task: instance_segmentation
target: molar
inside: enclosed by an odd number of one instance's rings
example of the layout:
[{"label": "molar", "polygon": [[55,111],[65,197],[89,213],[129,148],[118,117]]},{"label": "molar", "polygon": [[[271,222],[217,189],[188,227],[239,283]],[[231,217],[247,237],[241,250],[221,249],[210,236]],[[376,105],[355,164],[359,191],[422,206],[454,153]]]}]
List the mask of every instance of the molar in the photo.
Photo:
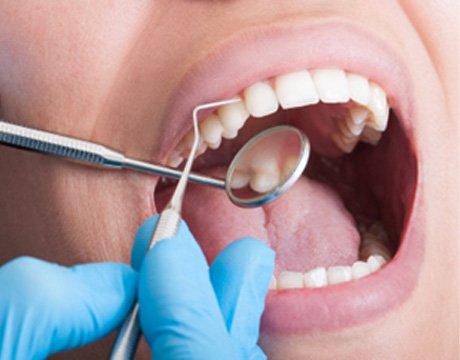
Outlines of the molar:
[{"label": "molar", "polygon": [[358,137],[362,132],[365,126],[367,118],[369,117],[369,113],[367,109],[359,107],[349,109],[349,115],[346,119],[345,122],[350,133]]},{"label": "molar", "polygon": [[368,265],[371,270],[371,272],[374,272],[380,269],[386,262],[386,261],[382,256],[378,255],[371,255],[367,260]]},{"label": "molar", "polygon": [[377,145],[381,138],[382,134],[383,133],[377,130],[376,130],[371,127],[365,126],[365,127],[362,132],[360,137],[360,141],[373,145]]}]

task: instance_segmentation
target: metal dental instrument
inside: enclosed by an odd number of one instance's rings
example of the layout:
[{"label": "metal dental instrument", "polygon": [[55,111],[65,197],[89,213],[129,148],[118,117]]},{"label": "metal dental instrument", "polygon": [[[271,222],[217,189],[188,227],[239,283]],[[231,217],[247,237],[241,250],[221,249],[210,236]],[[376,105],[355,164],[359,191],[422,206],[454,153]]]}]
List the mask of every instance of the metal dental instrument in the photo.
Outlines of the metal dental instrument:
[{"label": "metal dental instrument", "polygon": [[[283,125],[268,129],[256,135],[239,150],[228,168],[225,180],[194,173],[188,174],[188,180],[200,184],[208,185],[225,190],[230,200],[235,204],[241,207],[255,207],[263,205],[274,200],[291,187],[304,171],[309,157],[310,145],[308,140],[303,132],[291,126]],[[98,144],[52,133],[33,129],[9,123],[0,120],[0,144],[22,149],[61,157],[72,160],[76,160],[84,164],[95,164],[110,169],[128,169],[177,179],[181,178],[184,172],[176,169],[129,158],[119,152]],[[266,154],[268,150],[283,169],[283,175],[273,187],[256,192],[251,189],[248,181],[241,187],[241,179],[237,179],[245,171],[251,171],[240,167],[248,162],[248,157],[252,157],[253,163],[257,153]],[[220,102],[202,105],[194,109],[194,116],[200,110],[215,106],[234,103],[240,101],[239,99],[231,99]],[[257,159],[262,165],[267,160],[265,155],[265,159]],[[239,186],[233,186],[239,182]]]},{"label": "metal dental instrument", "polygon": [[[198,111],[241,101],[239,98],[198,105],[193,111],[194,142],[183,171],[128,158],[123,154],[98,144],[12,124],[0,121],[0,144],[80,161],[105,167],[119,169],[123,168],[180,179],[170,201],[161,214],[147,249],[150,249],[159,241],[166,238],[174,237],[179,229],[184,194],[188,180],[198,183],[225,189],[229,198],[234,204],[244,207],[254,207],[263,205],[273,200],[289,189],[302,174],[308,162],[310,147],[308,139],[302,131],[291,126],[278,126],[259,133],[245,144],[238,152],[229,166],[225,180],[217,179],[212,177],[191,173],[192,166],[199,144]],[[138,316],[139,308],[137,303],[122,324],[110,358],[116,360],[132,359],[141,335]],[[264,173],[266,164],[276,164],[275,172]],[[255,184],[250,183],[251,175],[262,180]]]},{"label": "metal dental instrument", "polygon": [[[193,117],[194,139],[192,148],[189,156],[186,162],[185,167],[171,199],[169,203],[161,213],[149,244],[147,251],[151,249],[160,240],[176,236],[180,225],[182,205],[185,191],[189,176],[199,143],[200,134],[198,128],[198,112],[202,110],[212,108],[218,106],[236,102],[232,99],[200,105],[193,110]],[[121,327],[112,351],[110,358],[112,360],[119,360],[132,359],[137,348],[141,333],[139,321],[139,306],[137,302],[134,307],[123,323]]]},{"label": "metal dental instrument", "polygon": [[[85,163],[92,164],[111,169],[128,169],[172,178],[179,179],[182,175],[182,171],[175,169],[130,158],[119,152],[102,145],[70,137],[34,129],[5,122],[0,120],[0,144],[6,145],[18,148],[79,161]],[[192,173],[188,176],[190,181],[223,189],[225,188],[225,184],[224,180],[202,175]],[[238,99],[232,99],[228,103],[239,101]]]}]

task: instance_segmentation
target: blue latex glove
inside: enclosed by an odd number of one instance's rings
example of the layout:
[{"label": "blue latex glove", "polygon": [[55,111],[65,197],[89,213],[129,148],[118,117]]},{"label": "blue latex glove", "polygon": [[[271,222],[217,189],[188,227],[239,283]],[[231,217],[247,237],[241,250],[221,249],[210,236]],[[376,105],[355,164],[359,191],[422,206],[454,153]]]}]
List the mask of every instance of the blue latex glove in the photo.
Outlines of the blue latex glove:
[{"label": "blue latex glove", "polygon": [[23,359],[44,359],[50,354],[84,345],[103,337],[119,326],[133,304],[137,287],[137,273],[127,265],[112,263],[99,263],[76,266],[69,268],[28,257],[20,257],[0,267],[0,360]]},{"label": "blue latex glove", "polygon": [[259,334],[259,324],[269,283],[274,267],[274,252],[258,240],[246,238],[232,243],[222,251],[209,268],[202,252],[185,223],[182,222],[178,235],[174,238],[160,241],[143,259],[147,245],[157,220],[159,216],[154,216],[146,221],[138,231],[132,253],[133,267],[139,269],[139,289],[140,319],[143,332],[151,348],[154,360],[166,359],[170,360],[243,359],[266,359],[265,355],[257,345]]}]

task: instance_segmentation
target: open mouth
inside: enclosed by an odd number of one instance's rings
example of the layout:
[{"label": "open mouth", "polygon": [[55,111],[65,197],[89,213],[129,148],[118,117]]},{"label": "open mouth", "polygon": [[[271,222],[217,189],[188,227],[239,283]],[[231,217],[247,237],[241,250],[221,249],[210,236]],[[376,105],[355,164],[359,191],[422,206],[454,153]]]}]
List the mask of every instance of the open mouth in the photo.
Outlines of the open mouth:
[{"label": "open mouth", "polygon": [[[313,67],[305,59],[303,65],[278,66],[254,76],[243,76],[239,86],[220,91],[225,95],[241,96],[242,102],[217,108],[200,121],[202,142],[195,170],[221,176],[225,167],[241,145],[257,132],[278,124],[290,124],[303,130],[311,142],[311,154],[307,169],[296,185],[278,200],[262,208],[249,210],[236,208],[221,190],[190,185],[184,204],[184,217],[202,247],[209,262],[229,243],[241,237],[252,236],[265,242],[277,252],[275,273],[271,283],[261,330],[288,334],[341,328],[372,318],[401,303],[414,288],[422,255],[421,237],[415,235],[413,216],[418,185],[417,160],[404,106],[405,101],[390,81],[382,80],[378,65],[360,71],[359,65],[348,66],[349,59],[336,59],[333,67],[319,56]],[[193,139],[189,124],[185,130],[175,131],[173,145],[164,153],[169,165],[178,166],[188,154]],[[156,208],[161,209],[170,196],[172,188],[161,184],[156,187],[155,200]],[[362,36],[347,28],[348,38],[344,44],[356,43],[354,37]],[[326,32],[316,28],[320,35],[316,37],[309,28],[310,41],[319,42]],[[270,177],[280,169],[272,168],[261,183],[270,183]],[[291,32],[287,36],[297,36]]]}]

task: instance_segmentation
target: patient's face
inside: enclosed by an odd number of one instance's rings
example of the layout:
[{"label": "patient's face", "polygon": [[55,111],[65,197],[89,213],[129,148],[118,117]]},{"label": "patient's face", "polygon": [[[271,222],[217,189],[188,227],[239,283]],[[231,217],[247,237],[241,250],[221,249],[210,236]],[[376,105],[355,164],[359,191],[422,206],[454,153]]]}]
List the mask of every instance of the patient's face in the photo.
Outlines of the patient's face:
[{"label": "patient's face", "polygon": [[[255,132],[283,122],[302,128],[311,141],[312,152],[306,173],[284,197],[264,208],[245,210],[232,206],[222,191],[194,185],[187,191],[184,215],[210,262],[227,243],[247,235],[266,241],[277,253],[274,289],[269,291],[262,323],[260,343],[270,359],[454,359],[458,353],[458,82],[458,3],[454,1],[225,1],[199,1],[183,0],[144,2],[63,3],[36,1],[0,2],[0,112],[5,120],[105,144],[138,159],[177,166],[188,153],[192,109],[197,104],[240,95],[244,101],[232,107],[218,109],[201,119],[202,155],[195,161],[199,171],[218,174],[241,143]],[[108,171],[0,146],[0,261],[26,254],[66,264],[94,261],[129,261],[131,243],[138,226],[167,201],[172,186],[156,177],[125,171]],[[76,358],[99,358],[109,353],[110,341],[73,353]],[[250,174],[265,183],[282,170],[267,163],[260,167],[271,171]]]}]

